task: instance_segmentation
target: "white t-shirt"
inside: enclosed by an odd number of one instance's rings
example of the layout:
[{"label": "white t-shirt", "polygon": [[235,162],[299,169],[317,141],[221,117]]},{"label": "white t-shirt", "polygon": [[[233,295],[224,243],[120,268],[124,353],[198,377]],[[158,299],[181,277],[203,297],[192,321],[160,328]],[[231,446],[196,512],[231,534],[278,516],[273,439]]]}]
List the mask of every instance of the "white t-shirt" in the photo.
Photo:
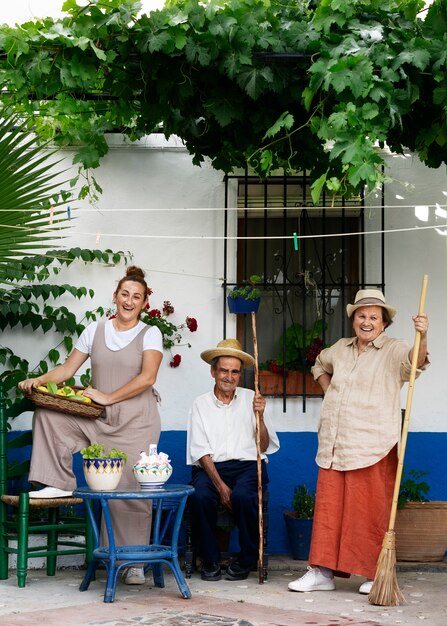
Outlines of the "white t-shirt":
[{"label": "white t-shirt", "polygon": [[[107,320],[105,326],[105,343],[108,349],[115,351],[123,349],[138,335],[141,330],[148,326],[143,322],[139,321],[137,325],[129,330],[120,332],[116,331],[111,320]],[[81,352],[90,355],[91,353],[93,341],[98,324],[98,322],[93,322],[84,329],[77,342],[75,348]],[[150,350],[156,350],[163,353],[163,339],[161,331],[155,326],[151,326],[145,334],[143,344],[143,351]]]}]

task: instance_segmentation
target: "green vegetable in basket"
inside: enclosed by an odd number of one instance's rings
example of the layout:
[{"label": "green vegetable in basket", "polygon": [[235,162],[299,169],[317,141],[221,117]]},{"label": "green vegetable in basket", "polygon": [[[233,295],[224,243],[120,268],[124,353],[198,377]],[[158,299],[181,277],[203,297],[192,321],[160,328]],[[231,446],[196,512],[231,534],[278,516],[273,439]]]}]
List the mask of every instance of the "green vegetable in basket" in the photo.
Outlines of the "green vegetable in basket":
[{"label": "green vegetable in basket", "polygon": [[58,389],[56,382],[50,381],[47,384],[47,388],[50,393],[56,394]]}]

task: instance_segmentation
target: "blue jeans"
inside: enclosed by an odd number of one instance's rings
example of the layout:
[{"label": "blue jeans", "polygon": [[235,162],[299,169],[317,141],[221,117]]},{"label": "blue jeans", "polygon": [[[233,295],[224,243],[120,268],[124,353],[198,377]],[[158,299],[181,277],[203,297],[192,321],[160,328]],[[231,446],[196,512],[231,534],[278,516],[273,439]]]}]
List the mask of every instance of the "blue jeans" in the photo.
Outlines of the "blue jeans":
[{"label": "blue jeans", "polygon": [[[234,520],[239,532],[239,543],[240,547],[239,562],[242,567],[246,568],[255,566],[258,559],[259,539],[257,476],[257,461],[244,461],[232,460],[215,463],[216,469],[223,481],[232,491],[231,496],[232,512]],[[221,555],[215,533],[217,522],[220,499],[216,489],[206,473],[202,468],[193,465],[192,472],[192,484],[195,490],[190,497],[190,507],[192,518],[192,528],[198,544],[200,554],[205,564],[218,563]],[[262,461],[262,481],[263,489],[268,484],[268,478],[266,464]]]}]

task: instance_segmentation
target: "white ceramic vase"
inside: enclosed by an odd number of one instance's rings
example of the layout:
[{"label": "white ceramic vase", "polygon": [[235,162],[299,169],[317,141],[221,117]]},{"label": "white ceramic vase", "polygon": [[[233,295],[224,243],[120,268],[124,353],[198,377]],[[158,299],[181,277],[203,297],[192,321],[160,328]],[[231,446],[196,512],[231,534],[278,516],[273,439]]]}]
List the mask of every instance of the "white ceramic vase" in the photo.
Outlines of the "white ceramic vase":
[{"label": "white ceramic vase", "polygon": [[140,458],[133,467],[134,475],[142,490],[149,490],[163,487],[172,474],[173,470],[168,455],[162,452],[158,453],[156,444],[151,443],[148,456],[144,451],[140,453]]}]

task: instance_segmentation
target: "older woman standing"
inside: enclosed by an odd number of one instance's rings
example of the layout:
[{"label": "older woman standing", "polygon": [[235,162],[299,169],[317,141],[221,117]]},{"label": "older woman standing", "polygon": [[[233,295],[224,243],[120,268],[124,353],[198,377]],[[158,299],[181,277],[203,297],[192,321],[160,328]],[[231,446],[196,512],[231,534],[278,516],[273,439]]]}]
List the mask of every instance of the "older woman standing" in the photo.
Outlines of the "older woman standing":
[{"label": "older woman standing", "polygon": [[[64,363],[44,375],[22,381],[19,385],[25,392],[50,381],[61,383],[71,378],[86,360],[91,357],[93,388],[87,388],[83,394],[105,407],[103,416],[94,421],[39,408],[34,412],[33,427],[33,447],[29,477],[30,482],[45,487],[30,493],[30,497],[49,498],[70,496],[77,483],[72,468],[72,454],[96,441],[110,448],[114,447],[124,450],[131,459],[137,459],[142,449],[148,450],[150,443],[158,443],[161,425],[157,405],[158,394],[153,388],[163,355],[162,334],[156,326],[148,326],[139,319],[141,311],[147,304],[148,290],[143,271],[135,266],[130,266],[125,275],[119,282],[113,296],[117,315],[112,319],[93,323],[84,330],[72,352]],[[124,500],[109,503],[117,545],[144,544],[150,539],[151,511],[146,501]],[[124,580],[127,584],[144,584],[143,567],[127,569]],[[132,473],[132,463],[127,463],[119,487],[135,487],[135,480]]]},{"label": "older woman standing", "polygon": [[[406,342],[388,337],[384,331],[391,324],[396,312],[395,308],[386,303],[383,293],[373,288],[357,291],[354,303],[347,305],[347,315],[351,319],[355,337],[340,340],[320,353],[312,370],[313,375],[325,392],[318,431],[318,450],[316,459],[319,469],[313,530],[307,574],[287,585],[291,591],[335,590],[334,575],[347,577],[351,574],[363,576],[367,579],[359,588],[359,593],[370,593],[383,538],[387,530],[397,466],[397,446],[400,439],[401,421],[400,391],[403,384],[409,380],[411,367],[412,349]],[[421,335],[417,375],[428,365],[427,341],[428,317],[423,314],[413,317],[414,327]]]}]

